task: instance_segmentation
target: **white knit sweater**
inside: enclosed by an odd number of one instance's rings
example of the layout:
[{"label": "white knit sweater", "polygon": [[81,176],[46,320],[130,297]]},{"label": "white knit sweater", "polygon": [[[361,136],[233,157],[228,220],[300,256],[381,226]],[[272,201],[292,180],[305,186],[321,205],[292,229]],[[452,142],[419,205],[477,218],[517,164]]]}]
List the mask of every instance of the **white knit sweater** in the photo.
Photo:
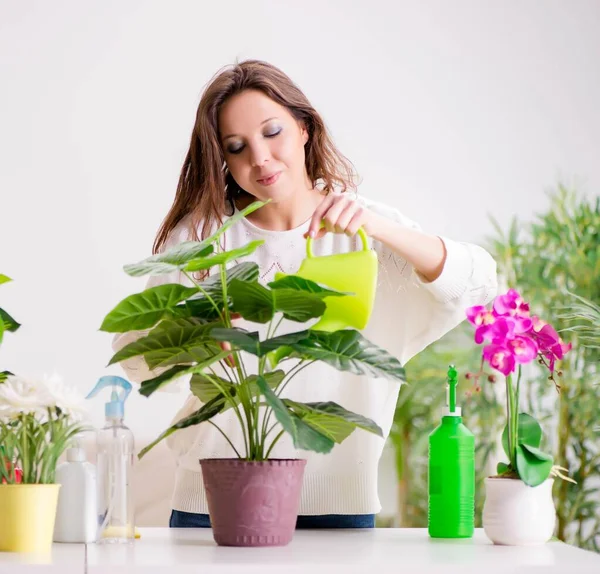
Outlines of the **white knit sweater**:
[{"label": "white knit sweater", "polygon": [[[495,296],[497,287],[495,262],[485,250],[472,244],[460,243],[443,237],[448,256],[441,275],[431,283],[422,282],[411,266],[379,242],[370,241],[379,258],[379,278],[374,311],[363,335],[398,358],[402,364],[456,326],[465,318],[465,310],[468,306],[487,303]],[[372,514],[380,511],[377,487],[377,470],[385,439],[361,430],[355,430],[352,435],[326,455],[296,450],[286,434],[272,452],[272,458],[307,458],[300,509],[300,515],[347,514]],[[332,401],[372,419],[383,429],[384,437],[389,435],[400,385],[383,379],[340,372],[323,363],[314,363],[298,375],[285,389],[285,396],[301,402]],[[172,507],[177,510],[194,513],[209,513],[198,459],[235,456],[227,442],[212,425],[202,424],[173,433],[168,440],[169,447],[176,453],[178,464]],[[305,241],[302,236],[308,230],[308,222],[290,231],[266,231],[243,219],[227,231],[225,238],[227,250],[234,249],[256,239],[264,239],[265,243],[243,261],[254,261],[259,265],[261,282],[272,281],[276,272],[295,273],[305,256]],[[313,244],[314,255],[325,255],[359,249],[359,240],[339,234],[328,234]],[[243,453],[243,440],[238,421],[231,409],[213,419],[227,434],[239,451]],[[138,383],[157,375],[149,371],[143,359],[135,358],[121,363],[131,381]],[[389,207],[361,198],[362,202],[372,210],[409,227],[418,228],[416,224]],[[187,278],[179,274],[151,277],[148,286],[176,282],[188,284]],[[184,418],[202,405],[191,393],[174,420]],[[167,248],[189,238],[189,229],[183,223],[172,233]],[[118,350],[144,333],[137,332],[115,336],[114,349]],[[304,325],[283,321],[278,334],[302,329]],[[265,334],[264,327],[241,320],[238,326]],[[256,357],[243,355],[247,371],[256,368]]]}]

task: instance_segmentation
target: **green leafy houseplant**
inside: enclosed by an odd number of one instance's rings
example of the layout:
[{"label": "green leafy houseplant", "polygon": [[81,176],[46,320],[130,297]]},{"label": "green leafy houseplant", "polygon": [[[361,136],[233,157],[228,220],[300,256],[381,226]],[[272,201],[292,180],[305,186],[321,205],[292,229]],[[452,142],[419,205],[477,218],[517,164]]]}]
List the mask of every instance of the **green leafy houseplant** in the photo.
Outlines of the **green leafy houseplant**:
[{"label": "green leafy houseplant", "polygon": [[[348,295],[296,276],[288,276],[265,285],[260,283],[258,265],[249,261],[227,267],[228,263],[253,253],[263,241],[255,241],[232,251],[219,251],[219,240],[229,227],[265,203],[256,202],[223,223],[216,233],[204,240],[184,242],[165,252],[124,268],[130,276],[156,275],[179,271],[189,278],[192,287],[175,284],[160,285],[125,298],[104,319],[101,330],[113,333],[148,330],[148,334],[125,346],[111,358],[109,365],[141,355],[150,369],[161,371],[157,376],[142,383],[139,393],[147,397],[182,376],[191,375],[190,390],[203,404],[198,410],[169,428],[139,453],[140,458],[162,440],[177,430],[207,422],[219,430],[239,459],[250,461],[268,460],[272,450],[284,433],[289,433],[296,448],[325,454],[344,440],[357,428],[382,436],[382,431],[376,423],[333,402],[300,403],[284,397],[283,393],[289,382],[305,368],[317,361],[322,361],[339,370],[372,375],[403,382],[404,371],[399,361],[354,330],[327,332],[305,329],[277,336],[277,331],[283,318],[302,324],[323,315],[328,298]],[[212,418],[232,408],[243,432],[244,443],[242,453]],[[258,333],[234,327],[231,319],[237,315],[250,322],[267,325],[265,338],[261,340]],[[256,356],[258,372],[248,372],[241,352]],[[214,268],[218,269],[200,282],[193,274]],[[283,369],[286,362],[294,366]],[[217,364],[223,376],[216,373]]]}]

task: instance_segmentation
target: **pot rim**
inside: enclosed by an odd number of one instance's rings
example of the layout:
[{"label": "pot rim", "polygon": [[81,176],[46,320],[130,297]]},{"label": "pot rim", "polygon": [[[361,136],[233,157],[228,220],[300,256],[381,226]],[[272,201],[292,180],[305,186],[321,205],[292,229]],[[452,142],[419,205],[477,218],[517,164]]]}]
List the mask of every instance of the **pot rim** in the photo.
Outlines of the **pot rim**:
[{"label": "pot rim", "polygon": [[227,464],[238,465],[261,466],[282,466],[291,463],[295,466],[303,466],[307,463],[307,459],[293,458],[288,459],[282,458],[272,458],[261,461],[254,461],[242,459],[235,457],[237,458],[207,458],[199,459],[199,464]]},{"label": "pot rim", "polygon": [[53,487],[52,488],[62,486],[58,483],[25,483],[11,484],[7,484],[1,483],[0,488],[5,487],[30,487],[28,488],[34,487],[38,488],[42,487],[47,488]]}]

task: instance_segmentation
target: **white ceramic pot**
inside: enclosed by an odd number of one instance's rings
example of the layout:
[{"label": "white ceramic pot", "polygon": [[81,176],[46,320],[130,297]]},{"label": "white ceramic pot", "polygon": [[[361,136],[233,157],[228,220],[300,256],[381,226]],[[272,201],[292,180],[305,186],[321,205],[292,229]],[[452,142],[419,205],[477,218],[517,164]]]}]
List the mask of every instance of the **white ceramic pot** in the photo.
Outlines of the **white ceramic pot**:
[{"label": "white ceramic pot", "polygon": [[553,535],[556,519],[556,513],[552,495],[553,479],[549,479],[537,487],[530,487],[519,479],[497,478],[485,478],[486,494],[482,518],[484,531],[489,539],[495,544],[519,546],[538,545],[546,543]]}]

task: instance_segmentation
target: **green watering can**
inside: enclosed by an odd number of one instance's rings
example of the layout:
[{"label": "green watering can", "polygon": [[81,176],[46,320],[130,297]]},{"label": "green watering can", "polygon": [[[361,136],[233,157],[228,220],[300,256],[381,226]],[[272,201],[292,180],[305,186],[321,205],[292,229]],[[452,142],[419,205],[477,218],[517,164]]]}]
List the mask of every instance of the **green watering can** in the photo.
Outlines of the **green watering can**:
[{"label": "green watering can", "polygon": [[[377,254],[369,248],[366,232],[360,227],[358,234],[362,242],[363,249],[359,251],[325,256],[314,256],[312,249],[312,238],[307,238],[306,249],[307,257],[303,260],[299,269],[295,275],[323,285],[339,291],[353,293],[347,296],[324,297],[327,309],[320,319],[311,329],[330,332],[347,328],[354,328],[360,330],[366,327],[373,309],[377,284],[378,268]],[[275,279],[284,278],[286,274],[276,273]]]}]

